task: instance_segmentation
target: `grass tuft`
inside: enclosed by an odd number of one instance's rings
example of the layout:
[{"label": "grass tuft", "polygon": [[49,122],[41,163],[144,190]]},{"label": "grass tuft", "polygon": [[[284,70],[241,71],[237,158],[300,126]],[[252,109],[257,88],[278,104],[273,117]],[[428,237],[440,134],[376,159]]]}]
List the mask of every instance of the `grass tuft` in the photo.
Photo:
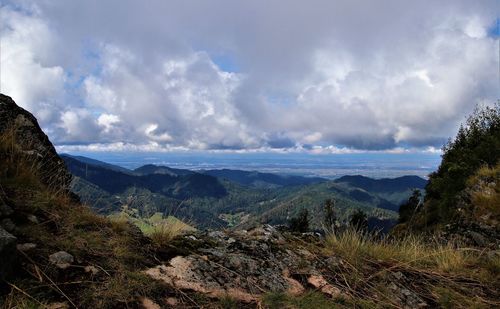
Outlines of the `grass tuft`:
[{"label": "grass tuft", "polygon": [[153,231],[149,235],[154,245],[158,247],[164,246],[168,244],[176,237],[182,234],[186,229],[186,224],[179,220],[166,223],[159,224],[153,227]]},{"label": "grass tuft", "polygon": [[445,244],[441,244],[434,242],[425,241],[420,237],[411,235],[400,239],[393,239],[359,231],[354,229],[349,229],[342,233],[327,236],[326,241],[327,247],[332,251],[342,256],[353,265],[361,265],[367,260],[376,260],[402,264],[413,266],[436,269],[443,272],[447,272],[464,269],[468,263],[473,257],[469,249],[457,249],[457,246],[451,243]]},{"label": "grass tuft", "polygon": [[449,242],[444,244],[432,239],[425,239],[411,235],[397,239],[364,233],[354,230],[349,230],[335,235],[328,235],[325,242],[326,246],[326,253],[342,257],[345,263],[340,266],[332,266],[336,275],[340,274],[344,276],[345,289],[355,296],[355,300],[364,299],[379,305],[396,306],[390,296],[401,287],[394,286],[395,282],[409,288],[422,299],[427,301],[429,305],[447,308],[487,308],[493,304],[497,304],[495,299],[498,295],[500,256],[492,252],[460,247],[458,243]]}]

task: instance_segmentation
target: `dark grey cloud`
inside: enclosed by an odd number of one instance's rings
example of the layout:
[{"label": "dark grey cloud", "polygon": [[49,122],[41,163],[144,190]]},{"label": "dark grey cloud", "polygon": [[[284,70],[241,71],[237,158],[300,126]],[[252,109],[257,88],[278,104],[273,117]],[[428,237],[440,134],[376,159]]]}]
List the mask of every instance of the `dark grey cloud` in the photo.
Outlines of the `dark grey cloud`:
[{"label": "dark grey cloud", "polygon": [[[228,150],[288,148],[295,149],[392,149],[400,147],[436,147],[456,130],[457,126],[477,103],[488,104],[498,98],[497,43],[488,33],[497,18],[496,1],[279,1],[275,0],[237,1],[156,1],[112,0],[104,1],[25,0],[9,1],[2,5],[2,89],[35,114],[57,144],[90,144],[107,149],[216,149]],[[236,64],[238,72],[227,72],[217,65],[216,57],[226,57]]]}]

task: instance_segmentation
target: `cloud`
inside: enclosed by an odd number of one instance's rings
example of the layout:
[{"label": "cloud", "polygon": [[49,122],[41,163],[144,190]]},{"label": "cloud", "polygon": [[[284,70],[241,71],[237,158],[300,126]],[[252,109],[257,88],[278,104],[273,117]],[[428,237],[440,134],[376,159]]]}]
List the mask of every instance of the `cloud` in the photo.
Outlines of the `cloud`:
[{"label": "cloud", "polygon": [[106,149],[178,150],[183,149],[234,151],[305,151],[339,153],[353,151],[397,151],[416,148],[426,151],[438,148],[455,130],[477,103],[489,104],[498,98],[497,43],[490,30],[496,20],[495,1],[382,1],[378,2],[340,1],[262,1],[237,2],[225,0],[207,2],[151,1],[146,5],[139,1],[127,0],[96,1],[26,0],[2,5],[2,90],[36,115],[55,143],[61,146]]},{"label": "cloud", "polygon": [[47,123],[52,121],[56,118],[55,111],[63,105],[62,100],[65,81],[65,72],[61,66],[51,63],[48,56],[56,46],[56,39],[42,19],[27,15],[23,12],[3,7],[0,12],[2,17],[1,32],[1,88],[2,92],[13,96],[21,106],[30,110],[37,114],[41,121]]},{"label": "cloud", "polygon": [[232,94],[238,86],[241,78],[238,74],[221,71],[204,52],[192,52],[185,57],[165,60],[161,58],[156,61],[150,61],[116,46],[107,45],[102,48],[101,55],[102,67],[98,77],[90,76],[84,80],[85,98],[91,108],[119,116],[120,123],[125,126],[121,139],[129,138],[134,143],[145,139],[160,143],[169,143],[197,148],[230,147],[240,148],[246,146],[252,139],[244,124],[238,120],[237,111],[232,103]]}]

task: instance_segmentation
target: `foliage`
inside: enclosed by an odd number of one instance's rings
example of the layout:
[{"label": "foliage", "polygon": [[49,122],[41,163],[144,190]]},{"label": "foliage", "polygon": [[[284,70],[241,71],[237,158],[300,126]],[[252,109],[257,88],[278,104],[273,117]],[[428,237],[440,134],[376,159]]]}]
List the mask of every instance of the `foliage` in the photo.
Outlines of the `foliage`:
[{"label": "foliage", "polygon": [[255,211],[258,216],[259,222],[263,222],[273,224],[288,224],[288,214],[293,214],[298,212],[303,208],[309,209],[310,225],[311,229],[317,229],[324,228],[325,213],[324,204],[325,200],[331,199],[335,200],[334,211],[337,221],[342,222],[348,220],[352,209],[362,209],[369,217],[373,217],[381,219],[396,219],[396,213],[393,211],[376,207],[379,201],[376,195],[369,193],[374,199],[366,202],[355,199],[350,196],[350,188],[333,182],[329,182],[308,186],[298,189],[282,189],[278,191],[279,195],[271,202],[267,202],[263,205],[265,209],[258,209]]},{"label": "foliage", "polygon": [[458,202],[461,193],[466,188],[467,180],[483,166],[491,168],[499,162],[500,156],[500,101],[492,107],[478,107],[471,116],[467,119],[466,124],[461,126],[455,138],[447,143],[443,148],[442,162],[437,171],[431,174],[426,190],[425,205],[421,225],[428,225],[443,224],[457,219],[458,213]]},{"label": "foliage", "polygon": [[400,206],[399,213],[399,223],[404,223],[410,221],[414,216],[420,209],[421,201],[421,197],[422,195],[420,191],[421,190],[415,189],[410,197],[407,202],[406,202]]},{"label": "foliage", "polygon": [[324,215],[323,226],[325,231],[334,233],[337,221],[334,208],[335,208],[335,200],[331,199],[327,199],[324,203]]},{"label": "foliage", "polygon": [[[317,182],[313,179],[279,176],[272,177],[267,174],[222,170],[212,175],[219,177],[218,181],[224,187],[226,194],[222,196],[215,196],[211,194],[203,194],[202,187],[211,188],[209,180],[200,187],[192,186],[199,191],[183,194],[179,191],[175,196],[168,188],[175,187],[182,191],[186,188],[175,185],[176,178],[191,179],[193,172],[185,170],[179,170],[150,166],[154,169],[134,176],[135,171],[124,172],[114,167],[110,167],[101,162],[98,166],[92,167],[92,160],[82,165],[73,158],[65,157],[67,164],[78,175],[87,177],[76,177],[73,189],[85,202],[97,209],[100,213],[109,214],[120,210],[121,206],[126,205],[137,210],[140,217],[147,218],[158,212],[191,222],[199,228],[238,228],[249,229],[262,223],[277,224],[287,224],[289,212],[293,214],[305,207],[309,209],[310,227],[316,229],[325,227],[324,200],[335,199],[334,212],[337,221],[348,221],[353,208],[364,210],[369,218],[376,218],[386,222],[395,222],[396,212],[402,200],[407,200],[411,193],[410,188],[421,187],[427,182],[423,179],[415,176],[402,177],[395,179],[371,179],[359,176],[345,177],[335,181]],[[100,186],[105,179],[106,187]],[[166,183],[161,185],[154,181]],[[268,184],[263,186],[262,180]],[[118,178],[111,177],[120,174]]]},{"label": "foliage", "polygon": [[309,231],[309,211],[305,208],[303,208],[298,214],[297,216],[291,219],[290,218],[289,227],[292,232],[304,233]]},{"label": "foliage", "polygon": [[363,231],[367,231],[368,229],[368,222],[367,215],[362,210],[358,209],[359,210],[355,210],[350,219],[349,224],[351,227],[357,230]]}]

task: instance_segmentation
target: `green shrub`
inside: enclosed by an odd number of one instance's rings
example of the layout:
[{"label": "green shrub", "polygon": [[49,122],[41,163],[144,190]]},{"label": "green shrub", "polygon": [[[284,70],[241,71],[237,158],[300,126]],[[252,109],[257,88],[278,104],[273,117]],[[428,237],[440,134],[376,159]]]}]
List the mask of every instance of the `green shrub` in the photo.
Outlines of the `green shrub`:
[{"label": "green shrub", "polygon": [[295,217],[290,220],[289,225],[290,231],[300,233],[304,233],[308,231],[309,231],[309,213],[307,209],[303,208],[296,217]]},{"label": "green shrub", "polygon": [[399,209],[399,223],[403,223],[411,221],[414,217],[421,209],[421,194],[420,190],[416,189],[415,189],[412,194],[409,198],[408,201],[402,204]]},{"label": "green shrub", "polygon": [[367,215],[362,210],[358,209],[351,216],[349,223],[349,225],[353,228],[357,230],[363,231],[367,231],[368,229],[368,222]]},{"label": "green shrub", "polygon": [[442,161],[437,171],[431,174],[426,189],[425,206],[420,225],[429,225],[444,224],[457,219],[458,211],[457,206],[460,195],[466,187],[468,179],[483,166],[492,167],[496,165],[500,159],[500,101],[492,107],[478,107],[468,119],[465,125],[461,126],[455,139],[449,141],[443,148]]}]

